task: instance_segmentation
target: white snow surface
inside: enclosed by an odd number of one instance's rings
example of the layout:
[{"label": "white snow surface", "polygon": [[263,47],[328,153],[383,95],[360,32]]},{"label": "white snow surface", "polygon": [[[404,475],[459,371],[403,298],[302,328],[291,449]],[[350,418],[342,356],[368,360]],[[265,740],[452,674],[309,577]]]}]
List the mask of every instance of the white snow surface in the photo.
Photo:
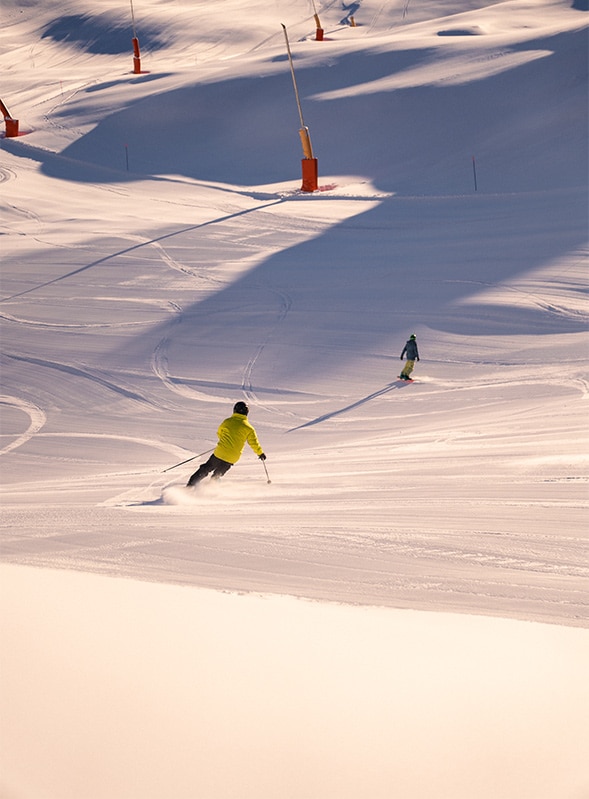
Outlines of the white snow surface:
[{"label": "white snow surface", "polygon": [[[574,628],[587,660],[589,628],[587,282],[587,6],[585,0],[487,0],[318,2],[315,6],[326,35],[316,42],[313,3],[302,0],[135,1],[133,8],[143,72],[133,74],[131,8],[111,0],[2,0],[0,40],[1,98],[21,128],[18,138],[0,138],[1,376],[2,562],[8,566],[66,570],[183,588],[269,595],[411,611],[432,611],[430,625],[450,613]],[[243,398],[266,454],[268,475],[249,449],[222,481],[188,494],[181,486],[215,443],[217,425]],[[151,796],[319,799],[362,795],[334,787],[280,788],[271,779],[247,792],[170,787]],[[300,118],[281,23],[288,32],[303,116],[318,160],[319,191],[301,192]],[[421,349],[412,384],[398,382],[401,348],[414,331]],[[505,789],[502,798],[578,796],[544,785]],[[474,796],[452,784],[436,793],[408,787],[398,798]],[[76,796],[76,787],[32,794],[11,784],[10,799]],[[91,797],[148,797],[120,787]],[[589,775],[579,767],[578,792],[589,787]]]}]

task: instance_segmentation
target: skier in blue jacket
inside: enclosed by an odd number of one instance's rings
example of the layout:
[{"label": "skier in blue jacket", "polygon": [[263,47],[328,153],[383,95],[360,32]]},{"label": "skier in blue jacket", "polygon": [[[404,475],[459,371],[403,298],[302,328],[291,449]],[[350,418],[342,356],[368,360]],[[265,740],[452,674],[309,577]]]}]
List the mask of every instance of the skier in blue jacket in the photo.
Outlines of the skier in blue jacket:
[{"label": "skier in blue jacket", "polygon": [[399,376],[401,380],[409,380],[412,372],[414,368],[415,362],[420,360],[415,334],[411,334],[405,345],[401,354],[400,358],[402,361],[405,355],[407,359],[405,365]]}]

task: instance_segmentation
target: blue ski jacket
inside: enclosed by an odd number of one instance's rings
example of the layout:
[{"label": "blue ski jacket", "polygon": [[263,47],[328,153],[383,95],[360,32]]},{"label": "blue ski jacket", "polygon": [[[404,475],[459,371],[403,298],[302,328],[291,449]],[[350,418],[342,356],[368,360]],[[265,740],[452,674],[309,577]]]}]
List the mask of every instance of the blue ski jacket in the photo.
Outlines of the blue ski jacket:
[{"label": "blue ski jacket", "polygon": [[407,360],[419,360],[419,356],[417,344],[414,339],[409,339],[406,343],[401,354],[401,360],[406,353]]}]

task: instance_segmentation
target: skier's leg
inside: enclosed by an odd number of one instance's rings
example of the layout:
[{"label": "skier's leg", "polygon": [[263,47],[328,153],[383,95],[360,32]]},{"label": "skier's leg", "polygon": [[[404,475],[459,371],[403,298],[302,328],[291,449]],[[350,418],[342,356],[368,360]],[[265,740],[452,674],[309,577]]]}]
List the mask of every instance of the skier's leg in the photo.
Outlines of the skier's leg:
[{"label": "skier's leg", "polygon": [[215,467],[215,461],[219,460],[213,455],[211,455],[207,462],[201,465],[197,471],[190,477],[186,486],[190,487],[195,485],[207,476]]},{"label": "skier's leg", "polygon": [[401,373],[401,377],[405,379],[409,378],[414,368],[415,360],[407,359],[405,366]]},{"label": "skier's leg", "polygon": [[216,460],[217,462],[214,469],[211,479],[217,480],[223,476],[230,469],[233,464],[229,463],[217,458]]}]

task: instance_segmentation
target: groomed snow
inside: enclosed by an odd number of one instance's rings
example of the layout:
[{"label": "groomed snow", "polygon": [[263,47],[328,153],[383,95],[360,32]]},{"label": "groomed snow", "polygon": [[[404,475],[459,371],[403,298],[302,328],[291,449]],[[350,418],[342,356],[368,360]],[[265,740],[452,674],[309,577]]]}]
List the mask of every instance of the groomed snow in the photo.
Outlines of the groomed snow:
[{"label": "groomed snow", "polygon": [[[157,636],[179,615],[188,638],[195,604],[213,629],[238,631],[246,613],[259,638],[275,635],[263,609],[317,632],[331,613],[349,627],[349,654],[365,646],[355,618],[382,630],[398,626],[400,640],[456,634],[458,659],[477,630],[496,658],[509,660],[515,633],[528,677],[561,633],[583,664],[587,659],[589,549],[587,539],[587,11],[582,2],[519,1],[315,3],[326,37],[316,42],[313,4],[299,1],[133,2],[143,73],[132,74],[131,10],[112,1],[3,0],[0,38],[1,98],[20,125],[20,137],[0,139],[2,562],[7,585],[3,614],[13,645],[3,651],[5,736],[11,745],[5,791],[9,799],[66,799],[80,788],[67,778],[71,754],[55,745],[52,787],[41,753],[25,764],[25,741],[56,718],[39,700],[14,737],[31,659],[52,695],[61,661],[108,656],[116,595],[124,613],[140,596],[165,617]],[[510,725],[495,716],[476,753],[460,735],[460,752],[442,756],[443,725],[432,725],[421,742],[423,758],[446,762],[450,781],[425,788],[409,775],[399,799],[472,797],[462,777],[501,771],[502,793],[480,788],[476,797],[575,799],[589,788],[589,773],[563,734],[561,748],[535,737],[526,763],[490,752]],[[189,757],[176,756],[187,769],[173,786],[164,770],[150,782],[153,796],[325,799],[361,783],[379,764],[361,771],[353,757],[335,783],[329,762],[308,772],[310,782],[284,789],[283,774],[235,792],[229,781],[191,791]],[[223,481],[188,498],[179,490],[201,457],[169,472],[163,470],[214,447],[216,428],[238,398],[247,400],[272,482],[249,451]],[[526,704],[524,737],[548,724],[561,731],[587,707],[586,689],[561,664],[534,683],[533,700],[566,680],[571,691],[550,720]],[[368,713],[354,728],[353,709],[378,657],[367,654],[364,673],[348,673],[349,725],[335,713],[323,733],[359,756],[354,729],[379,739]],[[300,126],[281,23],[287,25],[304,116],[318,160],[319,192],[301,193]],[[73,591],[105,598],[103,625],[94,650],[72,621],[68,640],[60,638]],[[126,785],[129,774],[99,723],[93,729],[117,787],[88,788],[88,799],[144,799],[146,781]],[[380,681],[382,697],[418,696],[424,681],[408,646],[401,647],[405,680]],[[398,382],[401,348],[415,331],[422,356],[411,385]],[[499,694],[507,712],[515,700],[483,670],[480,658],[477,700]],[[162,702],[182,649],[149,683],[155,703]],[[277,669],[310,655],[293,626],[293,643]],[[243,651],[210,667],[233,682]],[[291,697],[311,725],[314,698],[303,690]],[[221,740],[212,760],[245,774]],[[19,598],[35,604],[46,635],[39,637]],[[131,732],[141,723],[131,702],[117,718]],[[176,721],[191,689],[187,680],[168,710]],[[438,698],[451,688],[448,669],[435,677]],[[219,623],[215,603],[226,599],[236,610]],[[87,682],[101,693],[108,685],[106,669]],[[254,691],[260,705],[270,701],[260,683]],[[144,645],[160,641],[146,623]],[[546,777],[537,780],[532,764],[541,760]],[[49,600],[63,590],[62,614]],[[449,656],[450,642],[426,659]],[[321,654],[311,669],[328,668]]]}]

